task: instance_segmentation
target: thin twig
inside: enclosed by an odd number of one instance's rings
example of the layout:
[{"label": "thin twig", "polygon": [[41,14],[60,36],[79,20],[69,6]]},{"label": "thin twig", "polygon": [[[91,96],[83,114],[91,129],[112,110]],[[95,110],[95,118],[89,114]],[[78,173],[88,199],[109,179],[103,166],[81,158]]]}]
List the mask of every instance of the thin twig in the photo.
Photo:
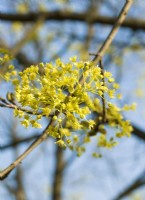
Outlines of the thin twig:
[{"label": "thin twig", "polygon": [[[16,102],[12,101],[9,100],[10,103],[9,103],[4,99],[1,97],[0,98],[1,103],[2,101],[2,105],[0,102],[0,107],[4,107],[7,108],[20,110],[28,114],[35,115],[42,115],[43,117],[47,116],[45,115],[41,112],[35,112],[31,110],[27,109],[24,108],[19,106],[19,105],[16,104]],[[50,117],[53,115],[51,114],[48,116],[46,117]]]},{"label": "thin twig", "polygon": [[143,172],[135,179],[137,180],[134,180],[132,184],[124,189],[117,197],[113,198],[113,200],[120,200],[129,195],[137,189],[138,189],[144,185],[145,185],[145,178],[144,180],[145,174],[145,170],[143,170]]},{"label": "thin twig", "polygon": [[[94,56],[94,58],[92,60],[92,62],[95,64],[93,65],[97,65],[99,61],[103,59],[102,58],[112,42],[118,31],[120,27],[125,19],[130,7],[131,7],[131,6],[133,2],[133,0],[127,0],[120,13],[116,21],[116,22],[113,27],[108,36],[102,45],[99,50],[96,54],[89,54]],[[90,137],[95,135],[95,132],[97,132],[100,125],[100,124],[104,124],[103,120],[101,123],[98,119],[98,122],[94,128],[94,130],[92,130],[88,133]],[[83,75],[80,80],[81,83],[83,83]],[[103,115],[105,116],[105,109],[104,107]],[[107,120],[104,117],[105,121]],[[102,102],[103,104],[106,102]],[[102,106],[105,107],[105,105]]]},{"label": "thin twig", "polygon": [[8,148],[12,148],[20,145],[28,142],[35,139],[40,137],[40,134],[36,134],[32,136],[26,138],[18,139],[15,141],[13,141],[7,144],[0,146],[0,151],[7,150]]},{"label": "thin twig", "polygon": [[21,39],[22,40],[18,41],[18,43],[14,45],[14,46],[10,51],[10,52],[12,55],[13,56],[17,55],[20,50],[33,36],[37,31],[37,30],[43,22],[45,20],[42,18],[43,17],[39,18],[33,26],[29,28]]},{"label": "thin twig", "polygon": [[[101,98],[102,102],[102,122],[105,123],[106,121],[106,111],[105,98],[104,91],[102,90],[103,93]],[[104,72],[102,61],[102,58],[100,61],[100,65],[102,77],[103,86],[105,86]]]},{"label": "thin twig", "polygon": [[107,50],[111,44],[117,33],[120,27],[123,23],[131,6],[133,2],[133,0],[126,0],[126,2],[121,11],[117,19],[117,20],[108,36],[100,48],[96,55],[92,61],[95,65],[97,65],[99,61],[104,55]]},{"label": "thin twig", "polygon": [[7,104],[8,103],[4,98],[0,97],[0,101],[4,104]]},{"label": "thin twig", "polygon": [[51,122],[52,124],[52,120],[47,126],[43,132],[43,134],[37,139],[27,148],[25,152],[20,155],[15,161],[6,168],[0,172],[0,180],[2,180],[6,178],[14,168],[18,166],[24,158],[28,155],[40,144],[44,141],[45,141],[48,136],[48,134],[47,130],[50,124]]},{"label": "thin twig", "polygon": [[[102,58],[108,49],[116,35],[119,29],[126,17],[130,7],[131,7],[131,6],[133,2],[133,0],[126,0],[126,2],[121,11],[116,21],[116,22],[113,27],[106,39],[96,54],[95,54],[93,59],[92,60],[93,64],[95,65],[99,64],[98,63]],[[83,76],[81,76],[80,81],[81,85],[83,82]]]}]

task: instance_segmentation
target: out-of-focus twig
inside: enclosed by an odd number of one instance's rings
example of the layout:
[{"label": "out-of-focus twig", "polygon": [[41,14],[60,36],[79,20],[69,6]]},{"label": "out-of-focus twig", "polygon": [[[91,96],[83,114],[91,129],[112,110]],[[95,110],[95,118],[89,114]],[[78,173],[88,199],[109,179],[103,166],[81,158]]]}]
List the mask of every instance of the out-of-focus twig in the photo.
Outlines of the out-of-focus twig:
[{"label": "out-of-focus twig", "polygon": [[63,153],[63,149],[58,146],[56,146],[56,154],[55,154],[56,156],[55,157],[56,161],[54,171],[54,178],[52,188],[52,200],[62,200],[61,191],[63,179],[63,172],[65,168],[65,165]]},{"label": "out-of-focus twig", "polygon": [[[22,111],[28,114],[35,115],[40,115],[43,113],[41,112],[33,112],[32,110],[26,109],[18,105],[14,102],[11,101],[10,103],[5,100],[4,98],[0,97],[0,102],[3,102],[1,103],[0,103],[0,107],[2,107],[12,109],[17,109]],[[51,114],[50,113],[49,117],[53,116]],[[41,115],[44,116],[46,115]]]},{"label": "out-of-focus twig", "polygon": [[[80,13],[76,12],[70,12],[62,11],[61,9],[61,11],[41,12],[33,13],[21,14],[15,13],[17,14],[3,13],[1,11],[0,15],[0,19],[4,21],[11,22],[17,21],[18,22],[24,23],[33,22],[37,21],[40,16],[44,16],[46,22],[47,21],[57,21],[62,22],[67,20],[74,21],[87,22],[87,12]],[[123,22],[122,27],[131,28],[129,29],[136,30],[145,30],[145,21],[144,19],[140,19],[130,18]],[[114,24],[116,20],[114,16],[112,17],[104,15],[101,15],[95,14],[92,20],[93,24],[97,23],[107,25],[112,25]]]},{"label": "out-of-focus twig", "polygon": [[14,45],[15,46],[11,48],[10,53],[13,55],[11,56],[15,56],[21,49],[34,35],[38,30],[38,29],[42,23],[43,23],[44,19],[45,18],[41,17],[36,21],[36,23],[31,26],[25,33],[23,37]]},{"label": "out-of-focus twig", "polygon": [[51,121],[44,130],[41,136],[37,139],[27,148],[25,152],[20,155],[15,161],[6,168],[0,172],[0,180],[2,180],[6,178],[15,167],[17,167],[25,157],[29,155],[36,147],[44,141],[45,141],[48,136],[48,134],[47,130],[49,126],[50,123],[51,125],[52,121]]},{"label": "out-of-focus twig", "polygon": [[117,197],[113,198],[113,200],[120,200],[126,196],[132,194],[130,193],[142,186],[145,185],[145,177],[144,179],[145,175],[145,169],[138,177],[134,182],[133,180],[133,183],[125,188]]},{"label": "out-of-focus twig", "polygon": [[40,134],[36,134],[34,135],[26,138],[18,139],[16,140],[8,143],[4,145],[0,146],[0,150],[6,150],[6,149],[15,147],[21,144],[26,143],[30,141],[38,138],[39,136],[40,138]]}]

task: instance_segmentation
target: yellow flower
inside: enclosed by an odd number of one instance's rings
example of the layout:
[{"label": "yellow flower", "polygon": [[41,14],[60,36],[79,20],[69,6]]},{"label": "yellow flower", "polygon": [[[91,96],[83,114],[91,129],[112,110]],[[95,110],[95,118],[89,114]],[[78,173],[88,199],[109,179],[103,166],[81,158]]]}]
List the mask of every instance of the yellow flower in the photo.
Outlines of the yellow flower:
[{"label": "yellow flower", "polygon": [[[4,75],[5,80],[12,82],[14,89],[14,98],[20,107],[14,109],[14,116],[22,119],[21,124],[26,127],[31,126],[35,128],[41,128],[39,121],[42,117],[49,117],[53,116],[54,123],[48,127],[47,131],[49,136],[53,137],[58,140],[56,144],[65,149],[67,143],[70,148],[76,150],[79,157],[85,151],[85,147],[79,146],[79,134],[83,132],[84,143],[90,142],[90,136],[97,135],[98,139],[98,147],[110,148],[116,145],[116,141],[111,139],[107,140],[107,136],[106,125],[117,130],[116,137],[130,136],[132,129],[130,122],[123,119],[122,111],[127,110],[134,110],[136,106],[135,104],[130,105],[126,105],[122,108],[119,107],[111,102],[111,98],[120,97],[120,94],[116,94],[116,90],[120,87],[115,81],[110,72],[104,70],[104,75],[103,75],[99,66],[94,66],[92,62],[77,61],[77,57],[73,56],[68,63],[64,63],[59,57],[54,63],[41,63],[37,65],[32,65],[21,72],[15,70],[13,65],[9,65],[9,71]],[[10,59],[10,56],[7,54],[1,59],[1,63]],[[104,126],[103,118],[105,110],[106,123]],[[93,153],[93,157],[99,157],[101,154]],[[78,82],[82,75],[83,83]],[[98,125],[98,131],[94,128]],[[101,133],[99,138],[97,132]],[[30,115],[30,110],[34,116]],[[28,109],[28,112],[22,111]],[[104,106],[102,98],[104,98]],[[20,110],[21,107],[25,109]],[[74,134],[78,131],[77,135]],[[44,69],[39,70],[40,68]]]},{"label": "yellow flower", "polygon": [[75,57],[71,57],[70,60],[72,62],[76,62],[77,58],[77,56],[73,56]]},{"label": "yellow flower", "polygon": [[63,140],[59,140],[56,142],[54,143],[63,148],[66,148],[66,145],[64,141]]}]

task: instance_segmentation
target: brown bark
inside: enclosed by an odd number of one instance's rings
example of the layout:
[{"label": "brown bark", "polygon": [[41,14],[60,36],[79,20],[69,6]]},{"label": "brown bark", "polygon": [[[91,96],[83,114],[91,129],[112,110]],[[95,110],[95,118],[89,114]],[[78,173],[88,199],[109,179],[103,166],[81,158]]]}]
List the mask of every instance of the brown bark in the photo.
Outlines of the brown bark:
[{"label": "brown bark", "polygon": [[65,164],[63,158],[63,149],[57,146],[56,147],[56,162],[54,172],[54,181],[52,187],[52,200],[62,200],[61,192],[62,186],[63,173]]},{"label": "brown bark", "polygon": [[[79,21],[88,23],[88,19],[87,12],[83,13],[68,12],[58,11],[53,11],[51,12],[36,13],[20,14],[14,14],[4,13],[0,13],[0,19],[4,21],[13,22],[18,21],[24,23],[31,22],[35,22],[39,17],[43,16],[45,21],[57,21],[62,22],[67,20],[72,21]],[[122,27],[129,28],[135,30],[145,30],[145,20],[141,19],[132,18],[128,18],[123,22]],[[105,25],[113,25],[116,21],[116,19],[117,18],[108,16],[95,14],[92,16],[91,17],[91,21],[93,24],[97,23]]]},{"label": "brown bark", "polygon": [[139,177],[134,181],[133,181],[131,185],[128,186],[115,198],[112,200],[120,200],[124,197],[129,195],[135,190],[144,185],[145,185],[145,177],[144,179],[145,175],[145,171],[143,171]]}]

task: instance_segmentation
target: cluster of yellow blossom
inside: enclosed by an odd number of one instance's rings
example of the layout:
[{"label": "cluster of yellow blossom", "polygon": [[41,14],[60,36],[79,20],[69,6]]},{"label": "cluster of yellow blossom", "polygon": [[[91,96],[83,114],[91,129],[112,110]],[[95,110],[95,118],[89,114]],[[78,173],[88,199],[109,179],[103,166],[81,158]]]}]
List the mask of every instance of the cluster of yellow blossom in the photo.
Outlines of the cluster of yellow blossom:
[{"label": "cluster of yellow blossom", "polygon": [[1,54],[0,61],[0,65],[1,65],[11,60],[12,58],[12,57],[9,52],[9,50],[2,48],[0,48],[0,56]]},{"label": "cluster of yellow blossom", "polygon": [[[75,56],[67,63],[63,63],[60,59],[55,60],[55,64],[51,63],[41,63],[35,66],[33,65],[21,72],[16,71],[12,65],[9,66],[9,72],[5,73],[5,78],[7,81],[11,81],[14,86],[14,98],[18,105],[26,109],[31,110],[33,117],[30,113],[20,109],[17,106],[14,111],[14,115],[22,119],[21,124],[26,127],[32,126],[36,128],[41,128],[39,121],[43,116],[52,118],[54,122],[47,130],[49,135],[57,139],[56,144],[62,147],[68,146],[72,149],[76,149],[79,156],[85,151],[84,147],[80,146],[79,135],[79,130],[83,139],[83,143],[86,143],[90,141],[90,132],[96,131],[95,127],[98,126],[99,137],[97,137],[99,147],[105,147],[109,148],[117,144],[113,139],[107,140],[106,134],[107,136],[106,126],[110,126],[116,129],[116,137],[129,136],[132,130],[132,128],[129,122],[123,119],[122,112],[124,110],[133,109],[133,106],[129,106],[125,105],[124,108],[120,108],[110,102],[110,98],[121,97],[115,91],[120,87],[115,81],[110,72],[106,71],[103,74],[100,66],[94,66],[92,62],[77,61]],[[105,108],[103,108],[102,98],[105,98]],[[105,109],[105,124],[103,118],[103,109]],[[99,157],[101,156],[94,152],[93,157]],[[95,115],[95,118],[91,117]]]}]

